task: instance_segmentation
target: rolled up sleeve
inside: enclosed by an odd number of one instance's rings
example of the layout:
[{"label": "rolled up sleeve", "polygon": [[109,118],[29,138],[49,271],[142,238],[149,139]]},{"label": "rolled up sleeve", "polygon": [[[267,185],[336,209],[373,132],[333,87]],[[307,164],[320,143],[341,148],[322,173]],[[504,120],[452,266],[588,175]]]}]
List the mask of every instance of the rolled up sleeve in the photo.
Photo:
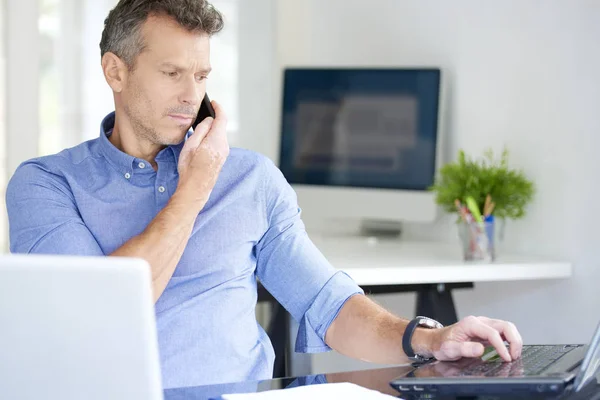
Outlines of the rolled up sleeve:
[{"label": "rolled up sleeve", "polygon": [[338,314],[345,302],[352,296],[358,294],[363,294],[363,292],[349,276],[343,272],[337,271],[329,280],[317,295],[299,323],[299,330],[295,347],[296,352],[306,352],[311,353],[328,351],[332,349],[325,343],[325,335],[329,327]]},{"label": "rolled up sleeve", "polygon": [[268,159],[265,163],[265,217],[268,225],[266,232],[257,245],[257,275],[263,285],[290,313],[299,325],[295,351],[300,352],[320,352],[332,350],[325,342],[326,331],[345,303],[352,295],[363,294],[362,289],[346,274],[334,268],[312,242],[305,231],[295,193],[278,169]]}]

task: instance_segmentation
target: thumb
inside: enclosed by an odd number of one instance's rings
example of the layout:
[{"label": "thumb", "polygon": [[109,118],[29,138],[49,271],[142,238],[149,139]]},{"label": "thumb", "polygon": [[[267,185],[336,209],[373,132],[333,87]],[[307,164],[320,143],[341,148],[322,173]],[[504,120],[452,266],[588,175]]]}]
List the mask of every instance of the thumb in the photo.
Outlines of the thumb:
[{"label": "thumb", "polygon": [[474,342],[459,342],[452,341],[443,344],[440,350],[439,354],[435,354],[436,358],[442,361],[450,361],[457,360],[464,357],[479,357],[483,354],[484,350],[484,346],[480,343]]},{"label": "thumb", "polygon": [[463,357],[481,357],[483,354],[485,349],[483,344],[475,342],[465,342],[460,344],[460,355]]}]

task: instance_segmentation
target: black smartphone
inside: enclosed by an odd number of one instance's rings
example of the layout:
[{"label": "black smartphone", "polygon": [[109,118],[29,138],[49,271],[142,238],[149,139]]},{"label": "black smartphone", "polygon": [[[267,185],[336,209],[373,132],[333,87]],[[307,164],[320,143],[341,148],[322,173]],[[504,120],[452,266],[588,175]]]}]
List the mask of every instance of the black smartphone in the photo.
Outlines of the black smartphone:
[{"label": "black smartphone", "polygon": [[206,118],[209,117],[215,118],[215,112],[212,106],[209,98],[207,94],[205,94],[204,98],[196,118],[192,125],[192,129],[195,130],[196,126]]}]

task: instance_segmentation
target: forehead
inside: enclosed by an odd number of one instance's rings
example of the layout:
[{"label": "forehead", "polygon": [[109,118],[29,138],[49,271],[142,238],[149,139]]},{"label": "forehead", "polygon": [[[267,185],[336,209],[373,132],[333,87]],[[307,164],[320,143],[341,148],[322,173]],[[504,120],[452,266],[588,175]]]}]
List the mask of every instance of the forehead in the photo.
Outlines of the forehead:
[{"label": "forehead", "polygon": [[143,24],[141,32],[145,46],[145,51],[150,57],[159,61],[168,60],[188,62],[198,62],[204,64],[209,64],[210,43],[208,35],[202,32],[189,31],[177,24],[175,20],[167,16],[150,16]]}]

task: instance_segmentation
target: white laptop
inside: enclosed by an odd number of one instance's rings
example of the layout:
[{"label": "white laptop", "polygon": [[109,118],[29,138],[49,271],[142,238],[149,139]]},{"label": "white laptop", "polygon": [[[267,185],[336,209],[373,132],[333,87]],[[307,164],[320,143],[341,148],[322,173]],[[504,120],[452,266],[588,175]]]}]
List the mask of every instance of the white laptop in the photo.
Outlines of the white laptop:
[{"label": "white laptop", "polygon": [[151,287],[150,265],[143,260],[131,258],[21,255],[0,255],[0,399],[121,400],[157,400],[163,398],[155,318]]}]

